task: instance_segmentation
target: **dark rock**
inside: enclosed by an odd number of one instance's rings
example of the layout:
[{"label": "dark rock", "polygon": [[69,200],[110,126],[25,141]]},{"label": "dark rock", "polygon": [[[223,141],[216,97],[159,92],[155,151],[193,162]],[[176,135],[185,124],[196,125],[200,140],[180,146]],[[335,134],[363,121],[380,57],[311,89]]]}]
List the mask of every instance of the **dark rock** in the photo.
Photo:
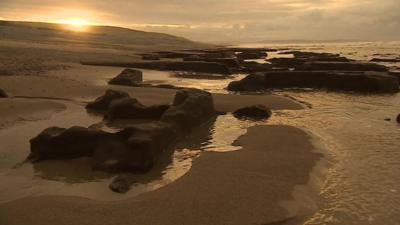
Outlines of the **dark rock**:
[{"label": "dark rock", "polygon": [[306,62],[304,59],[292,58],[272,58],[267,61],[271,62],[272,66],[275,67],[282,67],[295,68],[304,65],[305,61]]},{"label": "dark rock", "polygon": [[177,138],[176,133],[169,124],[158,122],[152,122],[133,126],[125,129],[100,140],[98,146],[93,156],[93,168],[97,170],[109,171],[112,172],[117,171],[138,172],[143,173],[149,171],[153,166],[157,158],[166,150],[170,148],[176,138]]},{"label": "dark rock", "polygon": [[265,88],[265,77],[264,75],[256,74],[252,74],[248,76],[239,81],[234,81],[228,84],[227,90],[232,91],[238,92],[247,91],[251,91],[251,92],[264,90]]},{"label": "dark rock", "polygon": [[169,84],[159,84],[157,85],[152,86],[154,87],[168,89],[182,89],[182,87],[177,87],[173,85]]},{"label": "dark rock", "polygon": [[226,51],[237,52],[255,53],[264,52],[264,53],[270,51],[274,51],[273,49],[263,48],[247,48],[237,47],[233,47],[231,48],[224,48]]},{"label": "dark rock", "polygon": [[383,120],[387,121],[391,121],[393,119],[389,118],[386,118]]},{"label": "dark rock", "polygon": [[[91,128],[75,127],[67,129],[54,127],[46,129],[36,137],[31,140],[31,155],[27,158],[33,162],[40,160],[51,159],[67,159],[85,156],[93,156],[93,161],[92,168],[96,170],[101,170],[111,172],[121,171],[136,172],[144,173],[150,170],[159,156],[172,147],[178,137],[182,135],[186,135],[188,131],[208,121],[216,115],[211,94],[204,91],[193,89],[184,89],[177,92],[172,106],[167,109],[168,106],[145,107],[135,100],[128,97],[111,101],[110,109],[114,109],[114,104],[119,106],[119,101],[123,106],[127,105],[128,109],[127,116],[131,116],[130,112],[136,115],[133,117],[161,117],[160,121],[154,121],[132,125],[122,130],[115,133],[109,133]],[[119,181],[111,186],[117,191],[122,191],[126,190],[126,185],[125,181]],[[145,116],[141,110],[148,110]],[[125,108],[122,108],[123,114],[125,117]]]},{"label": "dark rock", "polygon": [[267,109],[265,106],[261,105],[254,105],[256,106],[251,106],[239,109],[232,113],[236,118],[243,119],[251,119],[258,120],[265,119],[269,118],[272,114],[271,110]]},{"label": "dark rock", "polygon": [[389,72],[389,76],[390,75],[397,77],[399,80],[400,82],[400,72]]},{"label": "dark rock", "polygon": [[345,57],[339,57],[333,56],[335,57],[315,57],[309,58],[310,61],[325,62],[349,62],[353,61]]},{"label": "dark rock", "polygon": [[265,58],[269,55],[265,52],[242,52],[237,54],[237,58],[240,60],[244,60],[259,59]]},{"label": "dark rock", "polygon": [[289,72],[271,72],[265,73],[265,80],[266,88],[289,88],[293,87],[308,88],[325,88],[334,90],[368,92],[399,92],[398,82],[394,77],[378,73],[351,73],[308,71],[291,71]]},{"label": "dark rock", "polygon": [[168,105],[159,105],[147,107],[143,105],[135,99],[128,97],[117,99],[112,101],[105,116],[106,119],[111,121],[118,119],[159,119],[162,115],[169,107]]},{"label": "dark rock", "polygon": [[226,74],[227,75],[231,74],[230,70],[226,66],[219,63],[207,62],[190,62],[168,61],[153,61],[149,62],[136,62],[130,63],[120,62],[122,63],[116,62],[82,62],[83,65],[90,65],[107,66],[126,67],[148,69],[166,71],[184,71],[204,73]]},{"label": "dark rock", "polygon": [[113,192],[120,193],[125,193],[129,191],[131,186],[133,182],[131,181],[130,181],[129,177],[125,176],[117,176],[117,177],[113,179],[114,180],[110,183],[109,187]]},{"label": "dark rock", "polygon": [[86,108],[89,110],[104,111],[108,110],[109,106],[113,100],[129,97],[129,94],[125,92],[113,90],[110,89],[105,92],[105,95],[98,98],[93,102],[87,104]]},{"label": "dark rock", "polygon": [[143,81],[143,76],[142,71],[131,69],[124,69],[119,75],[112,79],[108,82],[110,84],[117,85],[132,86],[136,86]]},{"label": "dark rock", "polygon": [[399,114],[396,119],[397,123],[400,123],[400,114]]},{"label": "dark rock", "polygon": [[333,90],[348,91],[371,92],[393,93],[399,91],[399,82],[395,77],[387,75],[386,73],[370,72],[356,72],[312,71],[273,71],[262,74],[250,75],[239,81],[231,82],[228,86],[228,90],[235,91],[258,91],[263,89],[282,88],[324,88]]},{"label": "dark rock", "polygon": [[247,72],[266,72],[272,70],[272,64],[264,63],[260,63],[252,61],[244,61],[239,64],[243,67],[242,71]]},{"label": "dark rock", "polygon": [[391,58],[393,59],[385,58],[374,58],[369,61],[371,62],[383,62],[392,63],[396,63],[400,62],[400,59]]},{"label": "dark rock", "polygon": [[173,104],[162,116],[161,121],[171,124],[179,128],[177,129],[183,131],[188,131],[212,118],[212,117],[216,116],[216,112],[214,106],[212,95],[208,92],[196,89],[185,89],[177,91]]},{"label": "dark rock", "polygon": [[235,58],[204,58],[197,55],[194,56],[183,58],[184,61],[197,61],[208,62],[212,62],[222,64],[230,68],[235,68],[239,67],[239,64],[237,59]]},{"label": "dark rock", "polygon": [[55,127],[51,127],[46,129],[42,132],[36,137],[30,140],[31,148],[31,152],[28,159],[34,161],[52,159],[69,159],[79,157],[88,156],[92,155],[95,150],[97,146],[97,141],[102,138],[106,134],[103,132],[98,130],[75,126],[68,129]]},{"label": "dark rock", "polygon": [[158,51],[160,52],[155,52],[155,54],[156,54],[161,58],[167,58],[171,59],[182,58],[187,57],[193,55],[192,53],[184,52],[176,52],[162,51]]},{"label": "dark rock", "polygon": [[305,63],[303,68],[304,70],[317,71],[370,71],[383,72],[387,72],[388,68],[385,66],[373,63],[369,63],[347,62],[308,62],[306,63]]},{"label": "dark rock", "polygon": [[158,55],[152,54],[144,54],[146,55],[142,55],[142,60],[160,60],[160,57]]},{"label": "dark rock", "polygon": [[6,92],[4,90],[0,89],[0,98],[7,98],[8,96]]}]

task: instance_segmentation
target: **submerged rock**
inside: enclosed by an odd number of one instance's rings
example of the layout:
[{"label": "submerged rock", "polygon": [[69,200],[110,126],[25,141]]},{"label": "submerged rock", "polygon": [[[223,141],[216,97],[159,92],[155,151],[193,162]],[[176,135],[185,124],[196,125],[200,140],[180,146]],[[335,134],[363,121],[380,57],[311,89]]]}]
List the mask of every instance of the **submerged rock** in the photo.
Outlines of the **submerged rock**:
[{"label": "submerged rock", "polygon": [[397,122],[400,123],[400,114],[399,114],[396,119]]},{"label": "submerged rock", "polygon": [[0,98],[7,98],[8,96],[6,92],[4,90],[0,89]]},{"label": "submerged rock", "polygon": [[169,105],[158,105],[147,107],[143,105],[137,100],[133,98],[127,97],[122,98],[118,99],[112,101],[104,117],[109,120],[122,119],[159,119],[162,115],[169,107]]},{"label": "submerged rock", "polygon": [[112,79],[107,83],[111,84],[116,85],[133,86],[136,86],[143,81],[143,75],[142,71],[138,70],[130,69],[124,69],[119,75]]},{"label": "submerged rock", "polygon": [[242,119],[252,119],[257,120],[268,119],[272,114],[271,110],[266,108],[264,105],[253,105],[255,106],[251,106],[239,109],[234,112],[233,111],[233,115],[237,118]]},{"label": "submerged rock", "polygon": [[112,101],[123,98],[129,97],[129,94],[125,92],[108,89],[105,93],[106,94],[98,98],[93,102],[89,103],[86,105],[86,109],[91,110],[102,111],[107,111]]}]

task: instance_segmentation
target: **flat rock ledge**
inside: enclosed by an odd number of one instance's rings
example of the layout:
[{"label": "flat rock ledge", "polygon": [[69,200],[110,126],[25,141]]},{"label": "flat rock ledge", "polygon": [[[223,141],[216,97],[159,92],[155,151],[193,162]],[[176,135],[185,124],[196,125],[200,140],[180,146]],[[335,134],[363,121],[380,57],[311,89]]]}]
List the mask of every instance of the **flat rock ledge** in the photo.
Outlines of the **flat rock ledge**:
[{"label": "flat rock ledge", "polygon": [[242,92],[247,92],[258,91],[267,89],[294,88],[309,88],[324,89],[340,91],[347,91],[379,93],[395,93],[399,91],[399,80],[394,76],[390,75],[387,73],[369,71],[365,72],[337,71],[276,71],[271,72],[252,74],[239,81],[235,81],[230,83],[227,88],[229,91]]}]

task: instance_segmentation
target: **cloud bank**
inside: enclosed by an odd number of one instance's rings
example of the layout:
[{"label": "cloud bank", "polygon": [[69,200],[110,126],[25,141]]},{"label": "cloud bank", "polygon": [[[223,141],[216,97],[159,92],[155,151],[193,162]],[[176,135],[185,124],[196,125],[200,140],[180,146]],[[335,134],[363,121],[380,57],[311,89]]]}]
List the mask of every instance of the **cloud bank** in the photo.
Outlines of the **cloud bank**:
[{"label": "cloud bank", "polygon": [[0,0],[0,18],[14,20],[55,21],[67,18],[83,18],[94,23],[122,26],[144,30],[169,33],[187,37],[195,40],[215,42],[247,42],[265,40],[280,40],[297,39],[320,40],[350,39],[357,40],[400,40],[400,5],[399,0],[190,0],[125,0],[94,0],[72,1],[48,0]]}]

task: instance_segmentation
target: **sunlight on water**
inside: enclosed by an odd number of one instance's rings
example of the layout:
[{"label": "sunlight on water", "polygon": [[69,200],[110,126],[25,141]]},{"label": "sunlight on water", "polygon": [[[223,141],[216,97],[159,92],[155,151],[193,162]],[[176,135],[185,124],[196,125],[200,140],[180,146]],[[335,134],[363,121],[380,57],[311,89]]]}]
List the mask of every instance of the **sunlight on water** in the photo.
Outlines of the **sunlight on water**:
[{"label": "sunlight on water", "polygon": [[[311,104],[313,108],[300,111],[289,111],[281,112],[279,116],[273,117],[270,122],[274,124],[283,124],[296,126],[310,131],[318,137],[328,147],[329,153],[333,158],[333,165],[328,171],[326,181],[321,191],[321,195],[325,200],[322,204],[322,208],[305,224],[394,224],[400,220],[398,207],[400,203],[400,183],[397,178],[400,173],[400,126],[394,121],[400,109],[400,95],[362,96],[358,95],[317,92],[304,93],[298,92],[283,92]],[[388,117],[392,121],[385,121]]]}]

